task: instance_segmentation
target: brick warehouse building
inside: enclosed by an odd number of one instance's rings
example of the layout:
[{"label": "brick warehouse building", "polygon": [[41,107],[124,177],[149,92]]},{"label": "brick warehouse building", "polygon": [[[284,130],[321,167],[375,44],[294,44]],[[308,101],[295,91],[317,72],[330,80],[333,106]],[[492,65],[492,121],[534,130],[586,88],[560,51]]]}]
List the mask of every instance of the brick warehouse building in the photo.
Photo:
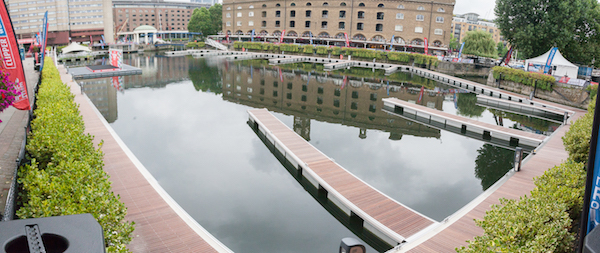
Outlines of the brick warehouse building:
[{"label": "brick warehouse building", "polygon": [[69,43],[69,41],[83,42],[92,40],[96,42],[101,40],[103,34],[107,42],[112,42],[113,38],[112,6],[110,0],[40,0],[36,1],[26,0],[10,0],[6,2],[12,22],[18,39],[25,39],[34,37],[34,34],[42,30],[44,14],[48,10],[48,45],[64,45]]},{"label": "brick warehouse building", "polygon": [[115,33],[122,32],[130,32],[137,27],[143,25],[149,25],[154,27],[159,31],[187,31],[187,26],[191,18],[194,9],[203,7],[210,8],[210,4],[193,2],[166,2],[162,0],[142,1],[116,1],[113,1],[113,14],[115,26]]},{"label": "brick warehouse building", "polygon": [[454,0],[440,0],[428,2],[422,1],[394,1],[338,0],[287,0],[263,1],[241,0],[223,0],[223,32],[229,34],[248,34],[254,29],[257,35],[280,35],[285,29],[285,36],[296,37],[309,37],[311,33],[316,38],[325,38],[342,39],[347,32],[350,40],[359,41],[390,42],[393,35],[395,44],[423,45],[424,38],[428,38],[429,46],[446,47],[449,43],[452,32],[451,27],[454,5]]}]

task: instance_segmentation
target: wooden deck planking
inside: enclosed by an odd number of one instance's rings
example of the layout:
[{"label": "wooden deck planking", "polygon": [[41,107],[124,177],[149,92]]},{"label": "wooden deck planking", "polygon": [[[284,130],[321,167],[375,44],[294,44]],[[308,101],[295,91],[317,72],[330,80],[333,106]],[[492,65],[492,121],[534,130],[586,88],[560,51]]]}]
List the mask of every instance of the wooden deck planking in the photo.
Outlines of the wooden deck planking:
[{"label": "wooden deck planking", "polygon": [[[324,181],[358,208],[373,218],[399,235],[405,238],[409,237],[433,224],[433,221],[409,209],[381,193],[365,183],[347,171],[311,145],[286,126],[265,109],[257,109],[247,111],[264,129],[271,133],[289,149],[297,158],[301,160],[300,165],[304,168],[303,164],[306,163],[310,169],[314,172]],[[282,124],[288,131],[281,131]],[[278,129],[277,132],[271,130],[271,128]],[[289,138],[292,133],[295,138]],[[305,143],[302,145],[297,143],[299,142]]]},{"label": "wooden deck planking", "polygon": [[419,105],[414,104],[395,98],[386,98],[385,100],[392,104],[420,112],[438,117],[468,124],[481,128],[485,130],[493,130],[500,133],[522,138],[522,137],[536,140],[540,142],[544,140],[546,136],[538,134],[530,133],[510,128],[507,128],[467,118],[451,114],[445,112]]},{"label": "wooden deck planking", "polygon": [[225,248],[216,249],[197,232],[198,227],[192,228],[173,208],[149,182],[113,136],[97,113],[89,100],[82,94],[77,84],[72,82],[64,67],[60,66],[61,80],[71,87],[71,91],[75,96],[75,102],[79,104],[79,111],[84,120],[86,132],[94,136],[94,140],[96,144],[103,140],[103,145],[101,149],[104,153],[104,169],[110,177],[113,192],[118,195],[127,208],[126,220],[136,222],[132,241],[127,247],[133,252],[231,252]]},{"label": "wooden deck planking", "polygon": [[[562,138],[568,129],[570,125],[566,125],[558,129],[542,147],[537,149],[537,153],[524,163],[521,171],[516,173],[489,196],[471,210],[456,221],[447,227],[423,242],[408,249],[402,249],[398,252],[409,252],[413,253],[428,252],[454,252],[455,248],[468,245],[467,241],[472,240],[475,236],[482,235],[484,230],[476,225],[474,219],[482,219],[486,211],[491,209],[491,206],[500,203],[499,198],[516,199],[524,195],[528,195],[535,186],[532,178],[540,176],[548,169],[563,162],[568,158],[568,154],[564,149],[562,142]],[[577,110],[570,120],[575,120],[586,112],[581,110]]]}]

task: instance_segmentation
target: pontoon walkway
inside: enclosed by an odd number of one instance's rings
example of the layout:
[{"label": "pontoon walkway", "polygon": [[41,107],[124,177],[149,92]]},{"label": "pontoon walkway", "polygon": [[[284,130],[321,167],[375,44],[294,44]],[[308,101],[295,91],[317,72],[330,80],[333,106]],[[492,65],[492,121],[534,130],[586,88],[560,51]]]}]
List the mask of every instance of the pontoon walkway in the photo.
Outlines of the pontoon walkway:
[{"label": "pontoon walkway", "polygon": [[417,235],[435,227],[439,223],[407,207],[378,191],[355,176],[333,161],[314,147],[275,117],[266,109],[249,110],[249,123],[255,130],[265,135],[267,140],[274,145],[297,170],[301,170],[302,175],[308,179],[315,187],[326,191],[327,198],[338,205],[351,219],[358,219],[362,221],[364,228],[375,233],[383,240],[394,246],[403,242],[413,236]]}]

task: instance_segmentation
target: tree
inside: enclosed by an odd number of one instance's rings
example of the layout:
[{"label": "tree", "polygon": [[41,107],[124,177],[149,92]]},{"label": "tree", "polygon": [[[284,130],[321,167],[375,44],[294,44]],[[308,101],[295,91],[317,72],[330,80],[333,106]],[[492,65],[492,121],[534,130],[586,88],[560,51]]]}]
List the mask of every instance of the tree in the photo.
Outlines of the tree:
[{"label": "tree", "polygon": [[481,148],[477,150],[478,154],[476,159],[475,176],[481,180],[482,189],[485,191],[499,179],[507,173],[513,166],[512,162],[514,158],[514,151],[499,147],[494,146],[490,144],[484,144]]},{"label": "tree", "polygon": [[221,30],[222,26],[222,4],[216,4],[207,9],[203,7],[199,9],[197,8],[193,11],[192,16],[188,25],[188,31],[192,32],[201,33],[205,36],[210,35],[215,35]]},{"label": "tree", "polygon": [[449,46],[449,49],[454,50],[458,50],[459,48],[459,43],[456,37],[453,36],[455,35],[451,35]]},{"label": "tree", "polygon": [[[476,104],[477,100],[477,95],[473,93],[458,93],[457,96],[457,100],[456,104],[457,110],[458,115],[469,117],[481,117],[482,113],[487,109]],[[465,45],[466,48],[466,42]]]},{"label": "tree", "polygon": [[495,15],[498,17],[495,21],[503,36],[512,45],[526,58],[538,56],[545,53],[555,45],[567,59],[587,64],[591,64],[594,58],[600,58],[600,21],[600,9],[596,0],[496,0]]},{"label": "tree", "polygon": [[497,58],[496,45],[490,33],[478,30],[468,31],[463,41],[465,44],[463,50],[463,54],[468,54],[480,56],[493,58]]},{"label": "tree", "polygon": [[503,42],[498,42],[497,47],[498,56],[501,58],[505,56],[508,51],[507,47],[505,46]]}]

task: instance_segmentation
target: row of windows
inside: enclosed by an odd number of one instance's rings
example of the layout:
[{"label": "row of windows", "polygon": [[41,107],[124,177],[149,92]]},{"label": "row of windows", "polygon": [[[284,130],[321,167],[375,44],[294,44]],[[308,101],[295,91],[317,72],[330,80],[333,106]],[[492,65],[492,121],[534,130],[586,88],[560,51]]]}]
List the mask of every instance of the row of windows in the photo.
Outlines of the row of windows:
[{"label": "row of windows", "polygon": [[[360,10],[357,14],[357,19],[365,19],[365,12]],[[377,12],[376,16],[378,20],[384,20],[384,12]],[[329,10],[323,10],[321,17],[324,18],[328,18]],[[346,11],[339,11],[339,18],[346,18]],[[425,17],[419,14],[420,15],[416,15],[416,21],[424,21]],[[404,19],[404,13],[396,13],[396,19]],[[436,17],[436,23],[444,23],[444,17]],[[310,10],[305,11],[305,17],[311,17],[312,13],[311,9]],[[291,9],[290,13],[290,17],[296,17],[296,11]],[[281,17],[281,11],[275,11],[275,17]],[[255,12],[251,11],[247,13],[249,17],[254,17],[254,13]],[[267,17],[267,11],[262,11],[261,17]],[[231,13],[226,13],[226,18],[231,18]],[[237,12],[237,17],[242,17],[242,12]]]},{"label": "row of windows", "polygon": [[101,12],[104,10],[100,9],[95,9],[97,10],[82,10],[74,11],[70,11],[70,14],[87,13]]},{"label": "row of windows", "polygon": [[103,18],[103,15],[96,15],[94,16],[84,16],[72,17],[70,18],[71,20],[84,19],[102,18]]},{"label": "row of windows", "polygon": [[[404,5],[401,4],[396,7],[399,9],[405,9]],[[384,8],[386,6],[385,5],[381,3],[376,7],[380,8]],[[445,12],[444,8],[439,8],[438,7],[437,12]],[[418,6],[417,9],[422,11],[426,9],[422,6]],[[365,3],[359,3],[358,7],[365,7]],[[340,6],[347,6],[346,2],[342,2],[341,4],[340,2]],[[323,6],[329,6],[329,5],[326,1],[325,3],[324,1]],[[309,2],[305,4],[307,5],[305,6],[311,6],[313,5]],[[276,7],[280,7],[282,6],[278,3],[274,6]],[[267,6],[268,5],[264,4],[263,3],[262,8],[266,8]],[[254,7],[255,6],[251,5],[250,4],[249,9],[253,9]],[[291,2],[290,6],[296,6],[296,4]],[[237,9],[242,9],[242,7],[238,5]],[[231,10],[231,7],[227,7],[226,11],[227,10]]]},{"label": "row of windows", "polygon": [[[190,13],[190,11],[189,10],[185,11],[179,11],[181,10],[174,11],[176,10],[171,10],[170,12],[177,12],[177,13],[184,12]],[[140,13],[144,12],[147,13],[149,12],[149,11],[149,10],[139,10]],[[132,13],[136,13],[136,10],[131,10]],[[123,12],[123,10],[121,9],[119,9],[118,12]],[[129,9],[126,9],[125,12],[128,13],[129,11]],[[154,12],[153,8],[150,12],[151,13],[155,13]],[[158,13],[162,13],[162,10],[158,10]],[[165,13],[169,12],[170,11],[169,10],[165,10]]]},{"label": "row of windows", "polygon": [[26,2],[14,3],[10,3],[8,6],[10,7],[22,5],[28,5],[37,4],[48,3],[55,2],[55,0],[45,0],[47,1],[42,0],[40,1],[32,1]]},{"label": "row of windows", "polygon": [[[31,29],[40,28],[43,26],[39,25],[41,26],[35,25],[31,25],[33,26],[28,26],[14,27],[15,30],[27,29]],[[49,24],[50,28],[51,27],[59,25],[68,25],[68,23],[55,23],[53,24]]]},{"label": "row of windows", "polygon": [[[383,31],[383,24],[375,24],[375,31]],[[345,22],[338,22],[338,30],[344,30],[346,26],[345,27]],[[364,30],[364,23],[357,23],[356,30]],[[443,29],[435,29],[433,34],[439,35],[443,35]],[[328,22],[324,21],[321,24],[321,29],[328,29]],[[403,25],[395,25],[395,31],[403,31]],[[423,33],[423,27],[415,27],[415,33]],[[311,28],[311,21],[305,21],[305,28]],[[289,26],[291,28],[295,28],[295,21],[290,21]],[[267,21],[262,21],[261,27],[267,27]],[[254,21],[249,21],[247,26],[254,26]],[[275,21],[275,27],[280,27],[280,21]],[[242,26],[242,21],[237,21],[236,26]],[[231,21],[226,22],[226,26],[231,26]]]},{"label": "row of windows", "polygon": [[[171,21],[187,21],[184,19],[171,19]],[[146,21],[155,21],[155,19],[150,19],[152,20],[146,19],[145,20]],[[119,22],[122,22],[123,20],[124,19],[119,19]],[[137,19],[132,19],[132,21],[137,21]],[[145,21],[143,20],[145,19],[139,19],[139,21]],[[191,19],[187,19],[188,23],[190,20]],[[168,21],[168,19],[165,19],[165,21]]]}]

